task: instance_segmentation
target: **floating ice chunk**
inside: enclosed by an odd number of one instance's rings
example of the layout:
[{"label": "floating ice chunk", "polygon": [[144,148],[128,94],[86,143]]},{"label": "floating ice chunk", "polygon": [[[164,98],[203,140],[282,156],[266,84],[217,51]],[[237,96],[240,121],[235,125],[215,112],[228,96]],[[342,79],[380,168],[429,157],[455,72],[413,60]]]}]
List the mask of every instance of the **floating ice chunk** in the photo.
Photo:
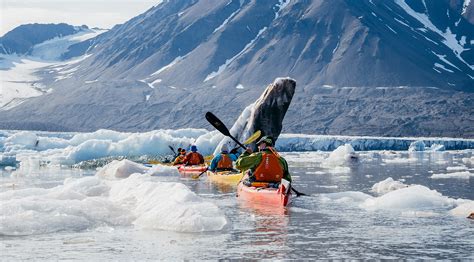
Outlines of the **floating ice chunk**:
[{"label": "floating ice chunk", "polygon": [[185,232],[196,232],[220,230],[227,224],[227,220],[216,205],[205,201],[184,185],[179,183],[171,183],[157,182],[155,178],[141,174],[135,174],[121,180],[102,180],[99,176],[87,177],[76,179],[72,178],[65,180],[64,184],[50,189],[36,188],[6,191],[0,194],[2,214],[0,218],[0,235],[25,235],[49,233],[61,231],[81,231],[101,227],[112,227],[134,225],[141,228],[147,228]]},{"label": "floating ice chunk", "polygon": [[469,158],[462,158],[462,162],[466,164],[473,165],[474,165],[474,156],[473,156]]},{"label": "floating ice chunk", "polygon": [[470,173],[469,171],[464,171],[462,172],[458,172],[442,174],[434,174],[430,177],[433,179],[447,179],[452,178],[465,179],[469,179],[470,177],[474,177],[474,173]]},{"label": "floating ice chunk", "polygon": [[379,195],[382,195],[392,191],[407,187],[409,187],[408,186],[398,181],[394,181],[393,178],[390,177],[386,179],[373,185],[371,191]]},{"label": "floating ice chunk", "polygon": [[15,155],[5,154],[0,153],[0,166],[15,166],[17,162],[16,157]]},{"label": "floating ice chunk", "polygon": [[403,158],[399,157],[401,158],[387,159],[383,159],[383,162],[393,164],[406,164],[411,163],[418,162],[418,159],[415,157]]},{"label": "floating ice chunk", "polygon": [[146,174],[154,176],[165,175],[177,175],[179,174],[178,170],[176,166],[175,166],[156,165],[155,165],[149,169],[146,173]]},{"label": "floating ice chunk", "polygon": [[416,141],[415,141],[410,144],[408,151],[410,152],[421,151],[425,151],[425,147],[426,147],[424,142],[420,140]]},{"label": "floating ice chunk", "polygon": [[323,165],[324,167],[328,167],[343,166],[348,164],[358,159],[358,157],[353,148],[350,144],[340,145],[335,151],[331,152],[328,158],[324,160]]},{"label": "floating ice chunk", "polygon": [[113,161],[100,169],[96,174],[98,177],[110,179],[125,178],[129,177],[130,175],[135,173],[139,173],[143,174],[150,169],[142,165],[126,159],[120,161],[116,160]]},{"label": "floating ice chunk", "polygon": [[456,216],[468,217],[471,213],[474,213],[474,201],[466,201],[466,202],[461,204],[455,208],[451,210],[450,209],[450,214]]},{"label": "floating ice chunk", "polygon": [[445,151],[445,146],[440,144],[432,144],[431,146],[426,149],[429,151]]},{"label": "floating ice chunk", "polygon": [[408,187],[389,192],[379,197],[368,199],[361,204],[360,207],[370,210],[420,210],[447,209],[454,208],[457,204],[456,200],[444,196],[436,191],[420,185],[415,185]]},{"label": "floating ice chunk", "polygon": [[79,179],[69,178],[64,181],[64,186],[60,187],[61,191],[68,192],[76,192],[81,194],[87,197],[99,196],[104,195],[108,192],[109,188],[99,177],[95,176],[86,177]]},{"label": "floating ice chunk", "polygon": [[373,197],[369,195],[362,192],[354,191],[349,191],[345,192],[340,192],[336,193],[324,194],[320,197],[323,202],[335,201],[337,203],[351,203],[355,202],[359,203],[367,200],[368,199],[372,199]]},{"label": "floating ice chunk", "polygon": [[63,231],[80,231],[106,224],[112,226],[116,226],[130,224],[132,220],[129,214],[105,198],[101,197],[88,197],[79,192],[92,192],[87,188],[92,184],[97,184],[98,179],[90,178],[81,178],[78,182],[71,182],[69,187],[65,186],[60,186],[49,189],[36,188],[19,190],[13,190],[0,194],[0,199],[2,199],[2,215],[0,218],[0,235],[26,235],[48,233]]},{"label": "floating ice chunk", "polygon": [[462,165],[460,166],[452,166],[452,167],[450,166],[445,169],[448,171],[463,171],[469,169],[466,166]]},{"label": "floating ice chunk", "polygon": [[9,137],[5,140],[5,146],[6,150],[4,151],[9,151],[13,150],[10,148],[21,149],[34,149],[35,146],[38,140],[38,136],[33,132],[29,131],[21,131],[17,133],[16,133]]},{"label": "floating ice chunk", "polygon": [[183,184],[177,183],[173,183],[153,182],[151,176],[143,176],[135,174],[126,179],[115,182],[110,192],[110,199],[120,205],[131,211],[137,219],[132,223],[138,227],[183,232],[197,232],[221,230],[227,223],[227,219],[221,213],[217,206],[209,202],[204,201]]}]

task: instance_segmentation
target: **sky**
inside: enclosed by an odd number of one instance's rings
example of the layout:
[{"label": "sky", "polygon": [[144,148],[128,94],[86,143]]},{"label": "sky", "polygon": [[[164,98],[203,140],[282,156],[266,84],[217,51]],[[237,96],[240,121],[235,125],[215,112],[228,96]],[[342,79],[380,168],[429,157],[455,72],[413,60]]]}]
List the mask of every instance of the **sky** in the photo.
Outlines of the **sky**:
[{"label": "sky", "polygon": [[0,37],[9,31],[22,24],[35,23],[67,23],[73,25],[86,25],[90,27],[110,28],[117,24],[124,23],[133,17],[138,15],[161,2],[161,0],[59,0],[0,0]]}]

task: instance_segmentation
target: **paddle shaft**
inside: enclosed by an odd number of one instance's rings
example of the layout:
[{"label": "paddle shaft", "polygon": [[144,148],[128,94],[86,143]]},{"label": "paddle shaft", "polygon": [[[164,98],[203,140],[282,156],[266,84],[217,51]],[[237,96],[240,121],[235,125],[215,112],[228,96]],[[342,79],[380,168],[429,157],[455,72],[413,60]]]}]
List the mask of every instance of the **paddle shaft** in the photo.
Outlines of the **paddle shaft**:
[{"label": "paddle shaft", "polygon": [[246,147],[235,138],[231,135],[228,129],[220,119],[216,117],[213,113],[209,112],[208,111],[205,115],[206,118],[211,125],[212,125],[219,131],[224,135],[229,137],[240,146],[244,149],[246,149]]},{"label": "paddle shaft", "polygon": [[297,196],[297,197],[302,196],[309,196],[307,194],[299,192],[295,189],[292,187],[291,186],[291,190],[295,192]]},{"label": "paddle shaft", "polygon": [[197,179],[198,178],[202,175],[207,172],[208,169],[207,169],[202,172],[197,176],[193,176],[193,179]]}]

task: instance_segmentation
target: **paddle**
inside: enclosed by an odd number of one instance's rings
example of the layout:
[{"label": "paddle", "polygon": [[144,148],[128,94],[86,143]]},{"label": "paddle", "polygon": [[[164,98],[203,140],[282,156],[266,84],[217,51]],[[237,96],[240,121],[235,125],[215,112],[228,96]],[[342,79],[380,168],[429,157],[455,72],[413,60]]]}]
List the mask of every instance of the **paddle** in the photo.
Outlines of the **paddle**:
[{"label": "paddle", "polygon": [[205,170],[198,175],[193,175],[192,178],[195,179],[199,178],[200,176],[207,172],[208,169],[206,167],[206,170]]},{"label": "paddle", "polygon": [[291,190],[296,193],[297,197],[302,196],[309,196],[307,194],[299,192],[295,189],[292,187],[291,186]]},{"label": "paddle", "polygon": [[[260,137],[261,133],[261,132],[262,131],[258,130],[246,140],[243,143],[244,145],[249,144],[253,142]],[[208,170],[206,168],[206,170],[198,175],[196,175],[192,176],[193,179],[197,179],[198,178],[202,175]]]},{"label": "paddle", "polygon": [[172,146],[168,145],[169,149],[173,152],[173,155],[178,156],[180,152],[176,153],[176,152]]},{"label": "paddle", "polygon": [[247,148],[242,144],[236,139],[231,135],[228,129],[223,123],[221,120],[216,117],[213,113],[209,112],[208,111],[205,115],[206,118],[211,125],[212,125],[219,131],[224,135],[229,137],[241,147],[245,150]]},{"label": "paddle", "polygon": [[[252,143],[259,138],[260,138],[261,134],[261,132],[262,131],[258,130],[253,134],[252,134],[249,138],[242,143],[245,145],[247,145]],[[238,149],[238,147],[234,148],[230,151],[228,152],[230,152],[234,151]]]}]

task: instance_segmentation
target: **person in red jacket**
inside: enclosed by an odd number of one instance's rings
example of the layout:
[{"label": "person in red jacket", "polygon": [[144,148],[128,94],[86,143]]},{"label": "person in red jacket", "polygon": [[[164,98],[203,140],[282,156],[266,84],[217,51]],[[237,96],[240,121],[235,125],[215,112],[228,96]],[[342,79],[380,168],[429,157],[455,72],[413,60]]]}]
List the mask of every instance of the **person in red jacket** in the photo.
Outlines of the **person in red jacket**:
[{"label": "person in red jacket", "polygon": [[192,145],[191,148],[191,152],[187,154],[183,162],[183,164],[188,165],[200,165],[204,164],[204,159],[202,155],[197,151],[197,147],[194,145]]}]

